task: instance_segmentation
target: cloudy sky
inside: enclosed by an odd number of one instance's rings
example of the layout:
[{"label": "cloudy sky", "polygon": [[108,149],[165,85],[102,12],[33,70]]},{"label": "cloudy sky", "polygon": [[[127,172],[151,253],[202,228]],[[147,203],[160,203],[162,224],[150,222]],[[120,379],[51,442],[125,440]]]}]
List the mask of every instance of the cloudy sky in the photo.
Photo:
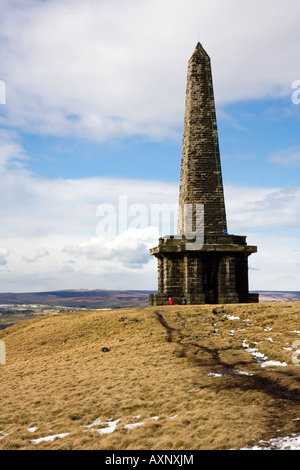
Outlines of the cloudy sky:
[{"label": "cloudy sky", "polygon": [[187,63],[199,39],[210,56],[212,64],[228,224],[230,233],[248,236],[247,242],[258,246],[258,253],[249,257],[251,290],[300,290],[300,61],[300,4],[297,0],[91,0],[0,0],[0,197],[0,292],[41,291],[72,288],[157,289],[156,261],[147,253],[166,229],[173,233],[177,226],[162,227],[154,209],[163,204],[172,210],[177,207],[181,154]]}]

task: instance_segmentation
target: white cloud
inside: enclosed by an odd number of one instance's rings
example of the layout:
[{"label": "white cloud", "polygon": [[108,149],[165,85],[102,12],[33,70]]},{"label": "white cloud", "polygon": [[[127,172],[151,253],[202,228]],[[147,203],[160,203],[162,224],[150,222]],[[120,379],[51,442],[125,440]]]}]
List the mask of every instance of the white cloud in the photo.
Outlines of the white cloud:
[{"label": "white cloud", "polygon": [[249,275],[251,289],[256,290],[276,290],[299,291],[300,263],[299,231],[285,230],[284,228],[274,231],[257,231],[251,232],[248,238],[248,243],[258,245],[258,250],[257,254],[253,254],[249,259],[249,264],[250,268]]},{"label": "white cloud", "polygon": [[18,136],[16,132],[0,129],[0,171],[2,171],[9,166],[15,168],[22,167],[27,158],[25,152],[22,147],[19,141]]},{"label": "white cloud", "polygon": [[297,148],[291,148],[289,149],[281,150],[273,153],[268,157],[268,161],[274,163],[278,164],[285,167],[299,167],[300,165],[300,150]]},{"label": "white cloud", "polygon": [[234,185],[225,186],[225,196],[227,208],[227,216],[230,228],[228,229],[234,231],[239,230],[254,231],[258,229],[263,229],[268,230],[281,228],[285,228],[291,230],[300,227],[300,187],[273,188],[255,187],[250,187]]},{"label": "white cloud", "polygon": [[291,94],[291,83],[298,78],[299,36],[298,22],[300,7],[298,0],[254,0],[250,2],[207,0],[169,0],[159,1],[115,0],[111,2],[104,0],[55,0],[43,2],[32,0],[1,0],[0,26],[3,43],[0,53],[2,79],[7,85],[7,104],[0,122],[12,124],[26,131],[54,135],[74,135],[97,140],[133,135],[143,135],[158,139],[181,134],[184,106],[184,94],[187,62],[199,37],[212,59],[217,106],[230,102],[255,98],[273,97]]},{"label": "white cloud", "polygon": [[22,255],[22,261],[24,261],[26,263],[34,263],[40,259],[46,257],[50,255],[49,251],[46,249],[41,249],[43,250],[33,251],[26,255]]},{"label": "white cloud", "polygon": [[9,254],[9,250],[6,248],[2,248],[4,247],[0,248],[0,266],[4,266],[7,265],[7,259]]},{"label": "white cloud", "polygon": [[69,245],[63,248],[63,252],[76,258],[80,257],[84,257],[89,260],[94,261],[109,261],[118,265],[122,265],[129,268],[137,269],[142,267],[149,262],[149,249],[157,243],[158,235],[158,230],[153,227],[147,227],[140,229],[130,229],[120,234],[113,239],[106,239],[99,237],[94,237],[87,241],[85,241],[76,246]]}]

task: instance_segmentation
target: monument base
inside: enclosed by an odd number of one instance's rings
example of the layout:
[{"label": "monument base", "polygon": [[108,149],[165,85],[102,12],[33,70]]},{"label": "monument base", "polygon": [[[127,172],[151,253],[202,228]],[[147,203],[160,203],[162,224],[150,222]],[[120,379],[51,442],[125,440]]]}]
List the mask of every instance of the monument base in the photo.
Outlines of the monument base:
[{"label": "monument base", "polygon": [[248,281],[248,256],[257,251],[257,247],[246,245],[246,236],[227,235],[223,236],[206,237],[201,249],[186,249],[186,245],[191,247],[191,243],[187,244],[185,237],[178,238],[173,236],[159,238],[159,245],[149,251],[158,259],[158,294],[151,294],[149,298],[149,306],[168,305],[170,296],[174,304],[183,305],[212,304],[255,303],[259,301],[258,294],[249,294]]}]

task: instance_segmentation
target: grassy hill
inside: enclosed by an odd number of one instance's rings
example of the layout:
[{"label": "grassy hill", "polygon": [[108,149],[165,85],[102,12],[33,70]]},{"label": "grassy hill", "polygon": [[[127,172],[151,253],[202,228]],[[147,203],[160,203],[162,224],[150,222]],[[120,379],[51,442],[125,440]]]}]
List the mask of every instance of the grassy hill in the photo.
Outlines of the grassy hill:
[{"label": "grassy hill", "polygon": [[6,345],[6,365],[0,365],[1,399],[0,429],[0,449],[112,449],[190,450],[205,449],[239,449],[300,432],[299,366],[292,361],[296,351],[293,342],[300,339],[300,302],[277,302],[259,304],[186,306],[129,308],[106,311],[85,311],[50,315],[22,322],[0,331],[0,338]]}]

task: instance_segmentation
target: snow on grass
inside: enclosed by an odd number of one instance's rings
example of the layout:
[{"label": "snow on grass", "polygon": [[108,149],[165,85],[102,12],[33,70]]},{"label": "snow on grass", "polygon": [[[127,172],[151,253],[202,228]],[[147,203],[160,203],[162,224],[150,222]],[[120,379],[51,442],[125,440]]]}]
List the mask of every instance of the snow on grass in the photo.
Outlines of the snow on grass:
[{"label": "snow on grass", "polygon": [[7,434],[2,431],[0,431],[0,440],[7,436]]},{"label": "snow on grass", "polygon": [[255,348],[250,348],[250,346],[246,343],[245,339],[242,344],[245,349],[256,359],[258,363],[261,367],[276,366],[287,366],[287,363],[285,362],[276,361],[272,360],[267,361],[268,357],[261,353]]},{"label": "snow on grass", "polygon": [[144,422],[138,422],[140,423],[135,423],[124,425],[124,429],[132,429],[132,428],[144,425]]},{"label": "snow on grass", "polygon": [[90,425],[87,425],[84,427],[88,428],[92,428],[96,426],[98,426],[104,424],[106,424],[102,422],[100,418],[97,418],[97,419],[93,421]]},{"label": "snow on grass", "polygon": [[97,429],[96,430],[99,434],[108,434],[114,432],[120,419],[115,420],[111,419],[108,420],[103,422],[100,418],[95,419],[90,425],[84,426],[87,428],[92,428],[92,430],[95,430],[94,428],[98,426],[106,425],[108,427]]},{"label": "snow on grass", "polygon": [[287,365],[287,363],[285,362],[283,362],[271,360],[270,361],[266,361],[261,364],[261,367],[276,366],[286,367]]},{"label": "snow on grass", "polygon": [[249,344],[246,343],[246,339],[244,340],[243,341],[242,346],[255,358],[259,364],[262,364],[267,358],[264,354],[260,353],[256,348],[250,348]]},{"label": "snow on grass", "polygon": [[[98,418],[89,425],[85,426],[87,428],[91,428],[92,431],[96,431],[100,434],[108,434],[114,432],[117,428],[118,423],[121,419],[114,420],[110,419],[103,422],[100,418]],[[131,423],[123,425],[121,428],[124,429],[133,429],[133,428],[141,426],[145,424],[144,422],[134,422],[136,423]],[[149,419],[155,420],[159,420],[159,416],[154,416]],[[108,427],[104,427],[99,429],[95,429],[95,427],[99,426],[103,426],[101,425],[105,425]],[[136,419],[139,419],[142,415],[137,415],[132,418]]]},{"label": "snow on grass", "polygon": [[38,444],[42,442],[50,442],[54,440],[56,438],[63,438],[69,435],[69,433],[60,433],[62,434],[53,435],[40,438],[36,439],[34,439],[31,441],[35,444]]},{"label": "snow on grass", "polygon": [[229,320],[239,320],[240,318],[241,317],[230,315],[224,315],[224,317],[225,317]]},{"label": "snow on grass", "polygon": [[237,370],[238,369],[227,369],[227,370],[214,373],[209,373],[206,375],[216,377],[222,377],[226,375],[240,375],[251,376],[253,375],[246,372]]},{"label": "snow on grass", "polygon": [[35,432],[37,429],[37,427],[30,427],[32,428],[27,428],[27,430],[31,433]]},{"label": "snow on grass", "polygon": [[[118,423],[120,419],[115,420],[111,419],[103,421],[99,417],[89,425],[84,426],[91,429],[91,431],[95,431],[100,434],[109,434],[114,432],[117,428]],[[37,445],[42,442],[51,442],[57,438],[63,438],[69,435],[71,433],[59,433],[61,434],[51,435],[31,440],[31,442]],[[136,427],[141,426],[145,424],[144,422],[139,422],[137,423],[132,423],[122,426],[123,429],[132,429]],[[27,432],[34,433],[38,428],[36,427],[27,428]],[[8,436],[4,431],[0,431],[0,440]],[[149,419],[158,420],[160,416],[154,416]],[[103,428],[95,429],[95,428],[102,425],[107,425]],[[133,417],[139,419],[142,416],[138,415]],[[169,419],[173,419],[178,415],[175,415]]]},{"label": "snow on grass", "polygon": [[120,420],[121,419],[116,419],[118,420],[112,421],[107,422],[107,427],[105,428],[97,429],[97,432],[100,434],[109,434],[113,432],[114,432],[117,427],[117,425]]},{"label": "snow on grass", "polygon": [[269,441],[259,441],[261,445],[256,445],[252,447],[250,447],[239,449],[242,450],[300,450],[300,435],[292,434],[292,436],[274,438]]}]

